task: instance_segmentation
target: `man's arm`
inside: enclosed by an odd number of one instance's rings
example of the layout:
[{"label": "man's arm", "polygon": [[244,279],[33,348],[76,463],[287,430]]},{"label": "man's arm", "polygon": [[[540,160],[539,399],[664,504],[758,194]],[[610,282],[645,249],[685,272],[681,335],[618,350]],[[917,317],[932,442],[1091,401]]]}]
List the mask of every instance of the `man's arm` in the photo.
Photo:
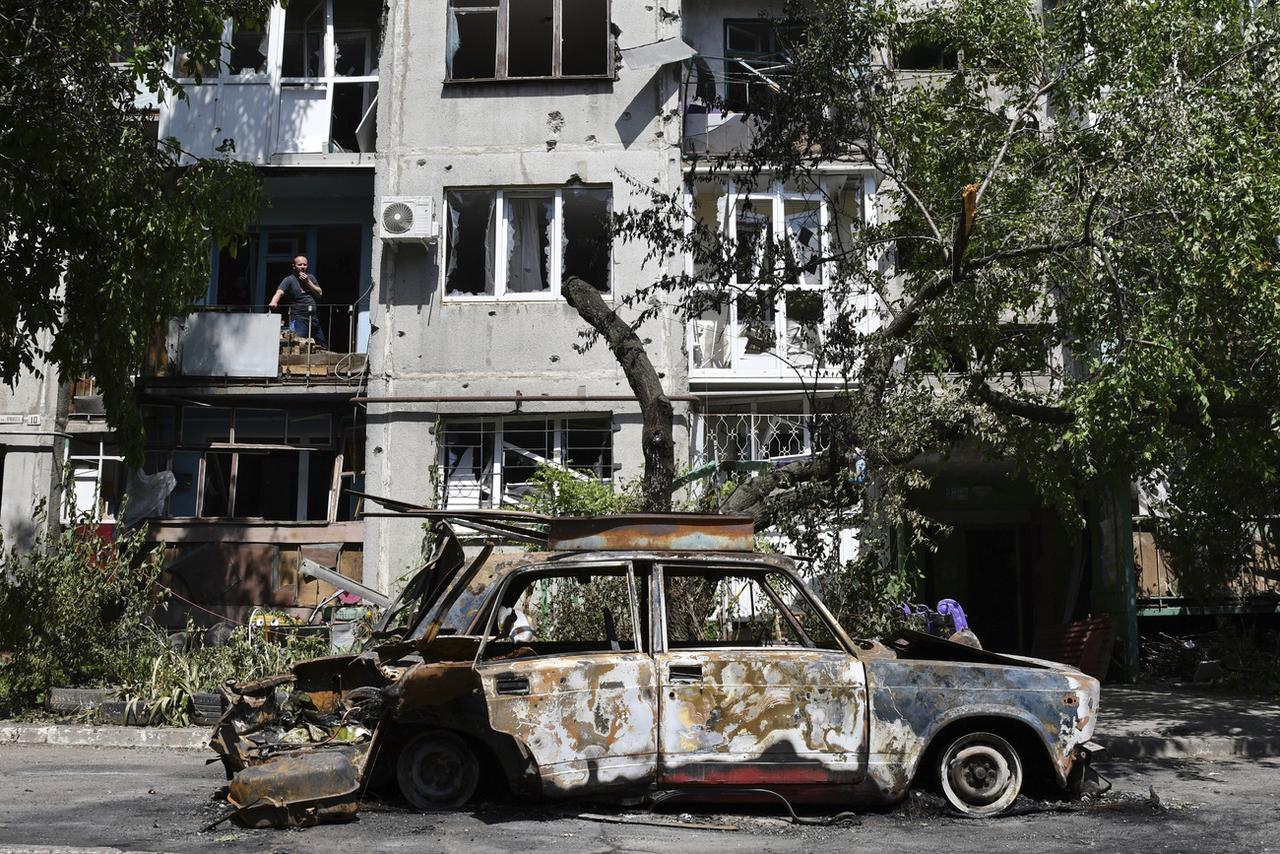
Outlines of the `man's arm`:
[{"label": "man's arm", "polygon": [[283,288],[278,288],[272,297],[268,304],[269,308],[276,308],[278,305],[284,293]]},{"label": "man's arm", "polygon": [[309,274],[306,274],[303,279],[302,283],[312,294],[317,299],[321,298],[323,294],[322,290],[315,278]]}]

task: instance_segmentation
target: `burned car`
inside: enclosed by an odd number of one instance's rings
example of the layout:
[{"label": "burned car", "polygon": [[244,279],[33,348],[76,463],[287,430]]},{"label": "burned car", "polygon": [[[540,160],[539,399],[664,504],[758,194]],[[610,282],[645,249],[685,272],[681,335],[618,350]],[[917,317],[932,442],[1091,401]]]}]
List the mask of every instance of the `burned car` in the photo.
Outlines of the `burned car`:
[{"label": "burned car", "polygon": [[412,806],[424,810],[456,809],[471,800],[483,780],[499,778],[517,795],[546,798],[638,798],[669,790],[718,797],[766,790],[793,801],[887,805],[903,798],[913,784],[936,784],[954,810],[973,816],[997,815],[1011,806],[1028,779],[1078,791],[1088,766],[1099,696],[1098,680],[1065,665],[987,651],[910,631],[879,641],[850,638],[804,582],[791,558],[754,552],[751,519],[683,515],[548,519],[546,534],[508,519],[475,516],[454,521],[500,536],[537,540],[538,550],[498,555],[491,543],[469,558],[448,520],[435,522],[433,556],[386,611],[369,646],[361,653],[303,662],[290,674],[224,688],[231,703],[210,740],[231,779],[228,797],[240,821],[252,825],[295,825],[350,818],[369,787],[395,787]]}]

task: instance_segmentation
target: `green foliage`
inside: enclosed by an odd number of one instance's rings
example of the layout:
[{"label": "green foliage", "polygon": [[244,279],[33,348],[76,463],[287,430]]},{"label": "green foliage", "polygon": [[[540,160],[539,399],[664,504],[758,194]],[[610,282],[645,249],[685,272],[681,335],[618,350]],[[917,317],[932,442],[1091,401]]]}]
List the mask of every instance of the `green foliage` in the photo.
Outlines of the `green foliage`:
[{"label": "green foliage", "polygon": [[617,486],[610,482],[557,466],[541,464],[528,482],[532,489],[522,498],[520,509],[552,516],[580,516],[613,515],[630,512],[638,512],[642,507],[638,482],[623,483]]},{"label": "green foliage", "polygon": [[627,580],[622,576],[594,575],[580,578],[566,577],[538,580],[529,590],[526,612],[535,631],[535,640],[572,641],[596,641],[608,639],[604,615],[607,610],[613,616],[616,636],[619,640],[631,641],[635,638]]},{"label": "green foliage", "polygon": [[[778,179],[816,196],[831,192],[822,181],[832,163],[873,165],[878,183],[876,221],[831,230],[828,318],[816,357],[818,366],[846,382],[834,405],[840,428],[823,439],[831,463],[804,472],[811,489],[790,480],[761,498],[767,516],[815,506],[842,507],[898,529],[911,522],[907,494],[923,485],[922,454],[943,462],[956,447],[979,448],[1018,471],[1064,519],[1082,524],[1080,510],[1103,478],[1160,471],[1168,478],[1171,516],[1185,543],[1206,533],[1231,532],[1209,557],[1186,566],[1208,571],[1207,590],[1241,566],[1240,514],[1274,515],[1280,475],[1280,228],[1280,8],[1235,0],[1061,0],[1042,16],[1032,4],[987,0],[846,2],[788,2],[783,21],[805,32],[788,47],[794,64],[777,76],[783,91],[751,119],[754,136],[746,151],[700,164],[697,181],[734,179],[739,194]],[[742,249],[712,221],[687,230],[682,197],[650,190],[651,207],[618,216],[618,239],[642,241],[658,265],[692,253],[698,278],[666,274],[627,299],[641,322],[673,309],[685,319],[733,296]],[[955,52],[955,63],[929,71],[895,69],[888,49],[923,42]],[[763,299],[772,299],[797,276],[783,244],[754,278]],[[855,494],[836,502],[852,455],[864,459],[881,495],[874,509]],[[869,537],[881,550],[864,568],[883,578],[874,591],[900,588],[890,536]]]},{"label": "green foliage", "polygon": [[154,657],[164,649],[163,639],[149,626],[149,615],[160,602],[154,583],[160,571],[158,554],[147,554],[141,532],[113,541],[100,537],[92,520],[85,517],[66,527],[58,535],[41,534],[30,553],[21,554],[13,550],[3,555],[0,571],[0,649],[8,653],[0,669],[0,708],[21,709],[42,703],[51,686],[103,686],[147,672]]},{"label": "green foliage", "polygon": [[134,465],[141,458],[141,426],[131,388],[153,334],[205,290],[209,274],[209,238],[224,246],[240,236],[259,206],[260,186],[251,166],[220,158],[179,166],[183,155],[173,143],[150,140],[142,116],[132,107],[140,87],[176,99],[183,90],[164,68],[173,44],[189,45],[192,66],[211,67],[216,59],[223,17],[262,22],[269,0],[66,0],[55,3],[15,0],[0,14],[0,330],[0,380],[13,384],[23,371],[50,370],[64,377],[95,376],[110,420]]},{"label": "green foliage", "polygon": [[120,692],[134,710],[145,711],[150,722],[181,726],[189,725],[193,694],[215,691],[230,678],[245,682],[288,671],[298,662],[329,654],[328,634],[285,634],[282,642],[264,638],[261,630],[238,627],[225,643],[203,646],[203,632],[188,627],[186,644],[178,650],[166,645],[156,655],[149,671],[144,677],[125,683]]}]

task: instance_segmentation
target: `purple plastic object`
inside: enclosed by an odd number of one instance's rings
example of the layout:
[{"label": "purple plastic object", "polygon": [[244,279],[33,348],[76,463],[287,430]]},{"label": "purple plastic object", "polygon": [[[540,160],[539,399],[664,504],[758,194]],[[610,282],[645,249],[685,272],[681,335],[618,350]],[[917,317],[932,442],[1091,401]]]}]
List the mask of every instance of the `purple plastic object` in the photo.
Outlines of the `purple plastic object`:
[{"label": "purple plastic object", "polygon": [[942,615],[951,617],[954,628],[957,632],[970,629],[963,609],[957,601],[953,599],[944,599],[939,601],[937,608],[937,612]]}]

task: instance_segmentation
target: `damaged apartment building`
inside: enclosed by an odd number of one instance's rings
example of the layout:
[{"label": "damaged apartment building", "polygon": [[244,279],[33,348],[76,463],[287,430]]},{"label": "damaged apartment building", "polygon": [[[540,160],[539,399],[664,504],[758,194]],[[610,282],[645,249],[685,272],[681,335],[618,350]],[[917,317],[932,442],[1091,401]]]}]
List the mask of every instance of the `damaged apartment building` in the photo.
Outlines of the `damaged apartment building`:
[{"label": "damaged apartment building", "polygon": [[[165,547],[173,589],[214,614],[242,617],[257,604],[304,609],[324,591],[298,574],[304,557],[387,591],[421,560],[422,520],[380,514],[350,490],[454,509],[509,507],[521,500],[540,465],[618,482],[641,474],[640,411],[620,366],[604,345],[582,348],[584,323],[559,292],[566,275],[584,279],[615,307],[665,272],[645,262],[646,246],[607,240],[610,213],[648,205],[644,189],[683,194],[690,218],[710,223],[740,243],[787,241],[798,260],[826,253],[878,215],[879,173],[869,164],[845,161],[822,165],[816,184],[737,187],[731,178],[699,178],[698,161],[742,147],[750,130],[742,112],[787,73],[786,41],[754,1],[732,0],[293,0],[272,10],[265,31],[223,28],[223,62],[189,81],[187,101],[159,105],[159,130],[199,156],[227,149],[259,168],[268,199],[245,246],[215,254],[207,297],[154,347],[137,391],[147,422],[147,473],[173,472],[175,486],[154,509],[150,536]],[[817,370],[811,358],[829,311],[824,265],[805,265],[771,304],[743,297],[688,322],[661,312],[638,331],[674,405],[677,461],[705,483],[723,469],[756,470],[813,455],[813,423],[841,380]],[[956,454],[919,504],[954,531],[923,566],[928,596],[960,598],[995,648],[1026,653],[1042,625],[1069,621],[1081,610],[1133,615],[1133,553],[1126,483],[1094,520],[1089,556],[1002,464]],[[314,317],[326,340],[289,333],[266,305],[300,253],[324,290]],[[126,478],[107,438],[70,445],[85,496],[107,510]],[[878,321],[878,306],[867,304],[868,329]],[[173,68],[190,75],[178,46]]]}]

